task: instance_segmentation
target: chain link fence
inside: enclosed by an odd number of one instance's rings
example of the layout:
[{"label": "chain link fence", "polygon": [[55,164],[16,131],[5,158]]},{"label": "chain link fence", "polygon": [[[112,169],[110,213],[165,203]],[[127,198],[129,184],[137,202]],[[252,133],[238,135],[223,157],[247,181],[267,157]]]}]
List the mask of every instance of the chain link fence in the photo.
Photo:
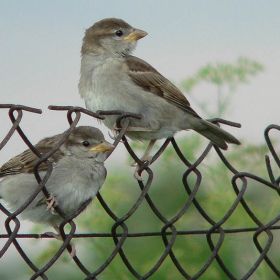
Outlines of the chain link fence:
[{"label": "chain link fence", "polygon": [[[178,276],[174,278],[167,275],[165,279],[205,279],[205,272],[211,269],[211,265],[215,262],[223,272],[223,279],[262,279],[255,273],[260,265],[266,266],[275,279],[280,278],[280,266],[279,259],[270,254],[270,250],[277,245],[277,235],[280,228],[278,224],[280,214],[264,223],[253,211],[250,202],[246,201],[245,194],[250,181],[256,182],[262,186],[264,193],[272,190],[276,197],[280,195],[279,179],[273,170],[269,156],[265,156],[265,164],[269,180],[251,173],[237,171],[226,158],[220,149],[210,143],[196,160],[192,163],[187,159],[174,138],[167,139],[152,158],[150,162],[142,163],[133,150],[124,135],[129,123],[128,117],[141,118],[138,115],[119,111],[101,112],[94,113],[79,107],[63,106],[49,106],[50,110],[64,111],[70,127],[54,148],[46,154],[40,154],[26,136],[20,125],[25,111],[40,115],[41,110],[19,105],[7,104],[0,105],[0,109],[8,109],[8,113],[12,123],[10,130],[0,144],[0,150],[4,147],[11,137],[16,131],[29,148],[38,156],[38,161],[34,168],[34,175],[40,187],[24,205],[14,213],[10,213],[2,203],[0,203],[0,215],[5,216],[5,223],[1,226],[0,239],[5,242],[0,252],[0,259],[13,245],[28,267],[33,271],[29,279],[48,279],[48,271],[58,260],[66,249],[71,252],[70,241],[76,238],[110,238],[114,243],[114,249],[107,253],[108,257],[99,268],[86,265],[79,257],[79,253],[70,261],[76,263],[76,269],[81,271],[84,275],[83,279],[102,279],[106,269],[117,256],[121,258],[123,264],[129,271],[130,279],[156,279],[157,272],[167,260],[171,261]],[[97,198],[105,211],[112,218],[111,232],[97,233],[77,234],[74,218],[80,214],[88,205],[92,201],[87,201],[70,217],[66,216],[56,205],[56,210],[64,219],[59,228],[63,241],[61,247],[43,267],[37,267],[19,243],[19,239],[39,238],[39,234],[18,234],[21,224],[17,217],[41,190],[48,195],[45,185],[51,173],[52,167],[48,159],[57,148],[63,143],[78,124],[82,113],[101,120],[108,115],[119,115],[116,125],[119,129],[119,134],[113,143],[116,147],[121,141],[130,155],[140,166],[139,173],[145,173],[148,178],[143,181],[137,181],[141,191],[139,196],[131,208],[120,218],[98,192]],[[150,194],[155,179],[151,165],[161,157],[167,147],[172,145],[186,171],[182,175],[182,186],[186,194],[185,202],[176,215],[169,219],[159,209]],[[236,195],[234,200],[223,213],[219,220],[212,218],[210,213],[197,198],[197,194],[203,182],[207,182],[208,178],[203,176],[199,169],[204,160],[213,149],[231,176],[231,181],[225,188],[231,188]],[[257,258],[250,262],[250,267],[241,276],[235,274],[230,263],[222,252],[226,239],[241,233],[248,233],[254,245],[254,255],[257,250]],[[135,240],[139,238],[157,237],[162,241],[164,249],[158,252],[159,256],[154,262],[153,266],[146,269],[145,273],[139,272],[123,248],[124,244],[129,240]],[[189,267],[183,263],[174,248],[179,237],[199,236],[206,240],[208,251],[204,264],[195,272]],[[143,231],[134,233],[130,232],[127,222],[144,202],[148,205],[156,217],[163,225],[160,231],[150,232]],[[203,219],[209,224],[208,228],[185,230],[180,230],[176,227],[182,216],[187,215],[190,208],[195,208]],[[240,205],[250,218],[250,225],[242,227],[227,228],[227,222]],[[265,129],[265,140],[278,169],[280,166],[280,161],[269,135],[272,130],[280,131],[280,126],[271,125]],[[194,251],[187,247],[181,248],[181,254],[188,258],[199,255],[200,251]],[[48,171],[42,180],[37,171],[39,165],[44,162],[48,165]],[[238,124],[218,119],[210,121],[238,127]],[[66,235],[64,225],[70,225],[70,230]],[[42,233],[41,238],[51,238]],[[220,174],[209,174],[217,177]],[[140,261],[145,264],[145,258]]]}]

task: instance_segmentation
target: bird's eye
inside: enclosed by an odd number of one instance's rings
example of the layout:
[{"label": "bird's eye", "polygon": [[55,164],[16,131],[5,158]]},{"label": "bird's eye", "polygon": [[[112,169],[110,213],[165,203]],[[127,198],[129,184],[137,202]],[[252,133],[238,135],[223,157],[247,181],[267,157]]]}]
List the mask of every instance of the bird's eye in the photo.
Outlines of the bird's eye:
[{"label": "bird's eye", "polygon": [[87,147],[91,144],[87,141],[83,141],[82,144],[84,147]]},{"label": "bird's eye", "polygon": [[121,37],[123,35],[123,31],[122,30],[118,30],[115,32],[116,36]]}]

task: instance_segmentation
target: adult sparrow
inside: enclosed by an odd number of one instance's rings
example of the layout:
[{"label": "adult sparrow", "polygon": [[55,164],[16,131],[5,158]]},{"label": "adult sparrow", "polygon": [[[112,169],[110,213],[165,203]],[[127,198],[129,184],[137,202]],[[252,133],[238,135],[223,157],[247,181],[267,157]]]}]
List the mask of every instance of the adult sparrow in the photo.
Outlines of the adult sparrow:
[{"label": "adult sparrow", "polygon": [[[52,198],[49,202],[41,191],[35,198],[23,211],[20,215],[21,218],[29,220],[35,223],[48,224],[52,226],[57,230],[59,223],[64,219],[53,211],[53,206],[58,205],[65,214],[70,215],[74,213],[83,203],[89,199],[93,199],[103,184],[106,177],[106,170],[104,166],[104,162],[108,151],[112,150],[114,146],[105,140],[101,131],[96,128],[88,126],[81,126],[74,129],[67,139],[61,146],[48,160],[52,162],[53,168],[51,175],[45,185],[47,190]],[[33,166],[38,161],[38,157],[29,149],[10,160],[1,167],[0,172],[0,178],[4,177],[0,183],[0,197],[8,203],[8,208],[12,211],[18,210],[30,197],[39,186],[33,174]],[[40,153],[47,153],[61,139],[62,133],[39,141],[35,146]],[[41,178],[46,174],[47,166],[44,162],[38,169]]]},{"label": "adult sparrow", "polygon": [[[81,52],[82,57],[79,86],[79,93],[84,100],[87,108],[92,111],[103,110],[121,110],[142,115],[140,119],[130,118],[129,125],[126,135],[130,138],[136,140],[150,140],[149,150],[157,139],[172,137],[178,131],[191,129],[206,137],[221,149],[227,150],[227,143],[241,144],[236,138],[219,127],[203,119],[191,108],[190,104],[181,91],[149,64],[141,59],[131,55],[136,46],[138,40],[146,36],[147,32],[137,29],[120,19],[108,18],[97,22],[85,31]],[[107,116],[104,122],[108,128],[114,129],[117,116]],[[147,151],[142,159],[147,161],[149,151]]]}]

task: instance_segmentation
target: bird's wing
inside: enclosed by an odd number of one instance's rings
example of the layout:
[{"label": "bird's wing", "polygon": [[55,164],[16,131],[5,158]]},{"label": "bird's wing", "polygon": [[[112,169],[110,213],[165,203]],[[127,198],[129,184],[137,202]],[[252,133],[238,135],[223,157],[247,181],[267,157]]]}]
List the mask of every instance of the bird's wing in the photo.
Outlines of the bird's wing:
[{"label": "bird's wing", "polygon": [[130,56],[126,58],[126,62],[129,68],[129,75],[134,83],[141,87],[145,91],[150,92],[159,96],[165,99],[171,103],[184,110],[194,115],[195,116],[200,118],[196,112],[190,107],[190,104],[186,98],[180,90],[176,87],[167,79],[159,73],[159,72],[146,62],[134,56]]},{"label": "bird's wing", "polygon": [[[0,178],[9,175],[13,175],[21,173],[33,173],[33,169],[34,165],[39,159],[30,149],[28,149],[11,159],[0,168]],[[42,140],[35,145],[35,148],[41,153],[46,153],[52,149],[53,145],[53,141],[48,141],[47,142],[48,138],[44,138],[46,139]],[[63,153],[59,150],[58,150],[48,159],[52,162],[57,162],[62,156],[63,158]],[[38,171],[47,171],[47,166],[44,162],[38,167]]]}]

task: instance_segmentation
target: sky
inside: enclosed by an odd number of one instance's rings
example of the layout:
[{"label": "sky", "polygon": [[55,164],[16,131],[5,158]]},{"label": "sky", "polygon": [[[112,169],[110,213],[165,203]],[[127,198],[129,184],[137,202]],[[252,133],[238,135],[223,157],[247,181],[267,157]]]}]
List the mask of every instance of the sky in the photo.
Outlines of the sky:
[{"label": "sky", "polygon": [[[257,0],[214,1],[162,0],[149,1],[145,0],[138,1],[126,0],[113,1],[99,0],[83,0],[79,1],[65,0],[56,1],[14,0],[8,1],[0,0],[0,30],[1,34],[0,47],[0,103],[20,104],[42,109],[43,115],[24,114],[22,126],[30,140],[35,143],[44,137],[56,134],[67,129],[66,116],[61,112],[52,112],[47,109],[48,105],[63,105],[84,106],[84,101],[80,98],[77,87],[79,79],[81,43],[85,30],[98,20],[109,17],[121,18],[133,26],[148,32],[148,36],[140,40],[134,54],[148,62],[167,78],[178,84],[185,78],[194,74],[199,69],[209,63],[225,62],[234,63],[240,55],[256,60],[265,66],[265,71],[252,79],[250,83],[240,86],[233,97],[231,108],[225,118],[243,124],[241,129],[225,128],[239,138],[263,144],[263,131],[267,125],[279,122],[279,96],[280,80],[278,76],[280,61],[280,1],[276,0],[261,1]],[[15,135],[0,158],[0,165],[26,148]],[[0,132],[0,137],[4,136],[10,126],[7,111],[2,109],[0,113],[2,130]],[[204,88],[194,93],[210,102],[209,94],[213,89]],[[193,108],[204,118],[208,117],[198,107]],[[85,124],[89,124],[90,119],[82,118]]]}]

